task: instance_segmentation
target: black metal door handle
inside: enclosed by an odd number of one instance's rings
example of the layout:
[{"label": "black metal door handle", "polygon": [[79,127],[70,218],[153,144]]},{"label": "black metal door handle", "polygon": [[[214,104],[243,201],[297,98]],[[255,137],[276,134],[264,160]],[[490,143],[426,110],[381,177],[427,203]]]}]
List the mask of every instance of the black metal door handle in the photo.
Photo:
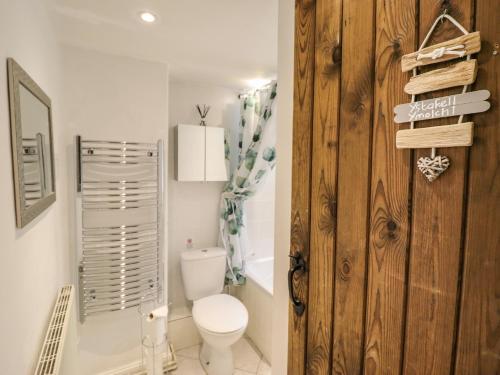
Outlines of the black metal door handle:
[{"label": "black metal door handle", "polygon": [[292,264],[288,272],[288,283],[289,293],[290,299],[293,305],[295,313],[300,316],[304,313],[305,309],[305,304],[301,301],[295,296],[294,289],[293,278],[295,273],[299,271],[306,272],[306,264],[304,259],[298,251],[295,255],[288,255],[291,259]]}]

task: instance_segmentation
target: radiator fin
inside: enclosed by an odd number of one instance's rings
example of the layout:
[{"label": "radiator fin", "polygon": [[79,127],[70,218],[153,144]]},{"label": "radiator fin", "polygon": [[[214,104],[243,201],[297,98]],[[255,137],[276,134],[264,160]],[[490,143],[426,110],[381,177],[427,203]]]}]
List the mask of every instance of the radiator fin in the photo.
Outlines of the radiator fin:
[{"label": "radiator fin", "polygon": [[71,303],[73,299],[73,285],[62,286],[58,294],[53,312],[46,335],[37,366],[35,371],[35,375],[57,375],[61,361],[63,352],[65,334],[70,318]]}]

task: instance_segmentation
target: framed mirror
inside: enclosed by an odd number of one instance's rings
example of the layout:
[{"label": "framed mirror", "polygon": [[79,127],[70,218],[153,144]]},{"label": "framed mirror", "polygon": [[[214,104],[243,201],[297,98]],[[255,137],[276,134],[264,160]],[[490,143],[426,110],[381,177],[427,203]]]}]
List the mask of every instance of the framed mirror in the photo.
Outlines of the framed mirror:
[{"label": "framed mirror", "polygon": [[20,229],[28,224],[56,200],[54,164],[52,125],[51,103],[50,99],[28,74],[12,59],[7,59],[12,153],[15,196],[16,224]]}]

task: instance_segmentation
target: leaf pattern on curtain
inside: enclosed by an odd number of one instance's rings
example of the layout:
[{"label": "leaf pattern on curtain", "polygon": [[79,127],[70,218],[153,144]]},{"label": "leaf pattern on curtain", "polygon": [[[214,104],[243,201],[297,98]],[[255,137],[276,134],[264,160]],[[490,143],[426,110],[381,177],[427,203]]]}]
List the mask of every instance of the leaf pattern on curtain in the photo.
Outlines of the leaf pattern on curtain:
[{"label": "leaf pattern on curtain", "polygon": [[256,193],[270,171],[274,168],[276,161],[275,139],[266,131],[272,114],[273,106],[277,93],[277,85],[274,80],[267,89],[248,94],[241,98],[241,119],[239,125],[238,150],[238,167],[231,174],[230,180],[226,185],[221,196],[220,207],[220,231],[222,242],[228,253],[227,264],[226,283],[243,284],[246,279],[245,268],[247,244],[247,239],[245,223],[245,201]]}]

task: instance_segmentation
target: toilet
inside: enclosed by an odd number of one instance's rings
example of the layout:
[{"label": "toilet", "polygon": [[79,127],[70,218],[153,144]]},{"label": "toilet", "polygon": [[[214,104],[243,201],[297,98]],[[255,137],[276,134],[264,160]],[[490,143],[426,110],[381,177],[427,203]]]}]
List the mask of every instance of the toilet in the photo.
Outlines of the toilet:
[{"label": "toilet", "polygon": [[186,298],[193,301],[192,316],[203,340],[203,344],[200,354],[200,360],[206,372],[210,375],[232,375],[234,370],[233,356],[231,346],[241,338],[248,326],[248,312],[246,308],[238,299],[226,294],[222,294],[226,269],[226,249],[216,247],[193,250],[188,250],[181,253],[181,269]]}]

